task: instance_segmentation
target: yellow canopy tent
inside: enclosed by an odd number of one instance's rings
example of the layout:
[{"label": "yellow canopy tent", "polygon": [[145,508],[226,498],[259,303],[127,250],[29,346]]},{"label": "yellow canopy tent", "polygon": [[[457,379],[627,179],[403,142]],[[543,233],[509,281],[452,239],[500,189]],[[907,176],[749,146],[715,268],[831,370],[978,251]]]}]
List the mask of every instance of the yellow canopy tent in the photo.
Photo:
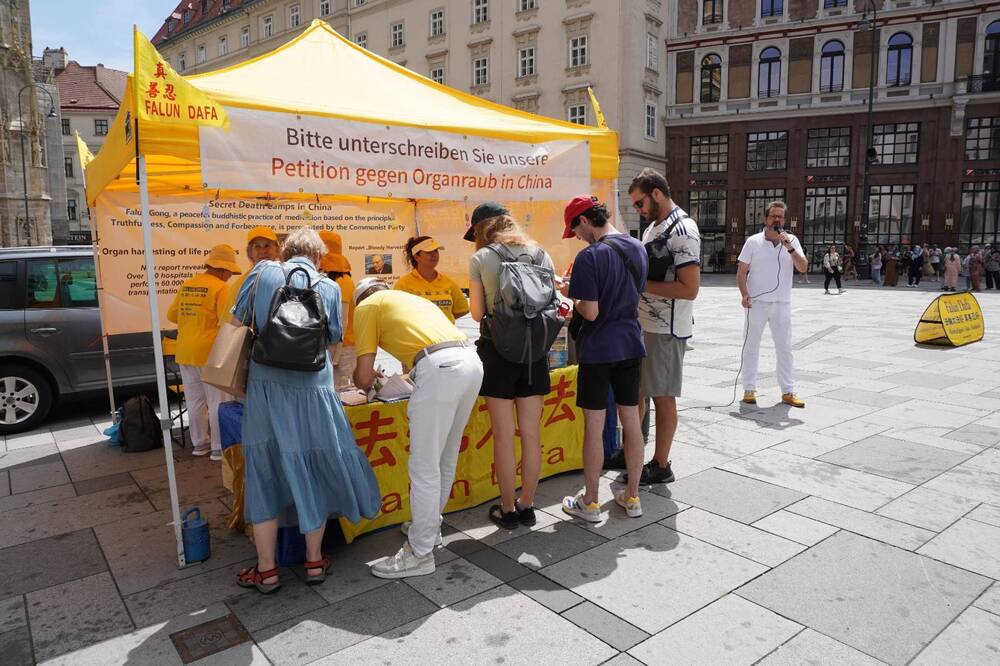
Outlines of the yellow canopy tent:
[{"label": "yellow canopy tent", "polygon": [[[448,248],[439,267],[462,281],[471,245],[460,241],[472,207],[481,200],[505,200],[533,237],[549,250],[559,267],[575,253],[574,241],[561,241],[563,202],[575,194],[590,192],[608,201],[614,196],[618,165],[618,135],[605,127],[584,126],[528,114],[435,83],[354,44],[317,19],[298,37],[272,52],[228,68],[182,79],[225,109],[227,128],[206,127],[152,83],[149,72],[135,72],[101,151],[86,168],[86,188],[104,287],[102,315],[108,334],[153,330],[162,406],[166,403],[158,323],[180,281],[201,269],[207,248],[223,241],[242,249],[247,229],[264,223],[283,233],[304,225],[340,231],[348,259],[354,258],[355,275],[387,260],[402,264],[400,248],[406,237],[420,230],[441,239]],[[184,565],[173,463],[166,446],[179,564]]]}]

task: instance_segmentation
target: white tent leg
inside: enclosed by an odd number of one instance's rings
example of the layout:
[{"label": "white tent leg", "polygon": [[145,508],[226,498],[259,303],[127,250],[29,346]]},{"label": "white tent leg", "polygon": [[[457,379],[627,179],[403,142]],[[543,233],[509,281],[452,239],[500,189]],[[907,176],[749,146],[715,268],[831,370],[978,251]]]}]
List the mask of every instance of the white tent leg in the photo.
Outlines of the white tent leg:
[{"label": "white tent leg", "polygon": [[[113,384],[108,335],[103,316],[104,310],[104,299],[100,263],[100,239],[97,233],[95,225],[91,222],[91,229],[95,242],[94,245],[95,277],[100,317],[102,342],[111,418],[115,420],[116,406]],[[87,212],[92,221],[93,217]]]},{"label": "white tent leg", "polygon": [[172,522],[175,536],[178,567],[182,568],[186,566],[182,537],[178,493],[172,452],[171,429],[172,422],[169,417],[164,417],[165,410],[168,410],[167,393],[161,337],[161,329],[158,304],[157,286],[153,256],[153,245],[149,206],[148,187],[145,158],[140,154],[137,158],[137,171],[139,179],[143,238],[152,334],[160,413],[160,422],[164,445],[172,514]]}]

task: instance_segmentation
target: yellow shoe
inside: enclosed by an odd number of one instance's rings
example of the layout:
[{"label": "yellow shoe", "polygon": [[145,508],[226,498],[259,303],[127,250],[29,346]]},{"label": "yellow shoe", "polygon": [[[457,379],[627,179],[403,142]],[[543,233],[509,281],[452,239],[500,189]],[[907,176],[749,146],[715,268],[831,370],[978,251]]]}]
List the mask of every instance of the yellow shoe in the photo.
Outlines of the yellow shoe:
[{"label": "yellow shoe", "polygon": [[742,402],[746,404],[757,405],[756,393],[754,390],[745,390]]},{"label": "yellow shoe", "polygon": [[805,402],[798,398],[796,396],[794,393],[786,393],[782,395],[782,402],[791,406],[799,408],[805,408]]}]

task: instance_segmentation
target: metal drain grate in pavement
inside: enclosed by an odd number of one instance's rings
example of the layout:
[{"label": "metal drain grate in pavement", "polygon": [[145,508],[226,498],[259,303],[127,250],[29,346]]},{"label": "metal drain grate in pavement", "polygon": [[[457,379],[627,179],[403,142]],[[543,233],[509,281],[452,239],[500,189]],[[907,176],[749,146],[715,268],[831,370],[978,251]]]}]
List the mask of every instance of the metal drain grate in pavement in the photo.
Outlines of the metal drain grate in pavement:
[{"label": "metal drain grate in pavement", "polygon": [[250,637],[247,631],[233,614],[228,615],[169,635],[183,663],[188,664],[203,658],[223,651],[239,644],[250,641]]}]

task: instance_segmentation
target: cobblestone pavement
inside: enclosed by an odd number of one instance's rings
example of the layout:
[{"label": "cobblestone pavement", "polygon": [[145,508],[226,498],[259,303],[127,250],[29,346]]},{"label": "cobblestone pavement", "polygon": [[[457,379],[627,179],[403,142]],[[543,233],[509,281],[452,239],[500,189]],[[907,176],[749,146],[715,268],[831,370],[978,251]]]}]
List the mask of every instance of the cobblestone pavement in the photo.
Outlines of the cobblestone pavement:
[{"label": "cobblestone pavement", "polygon": [[[794,327],[797,391],[808,403],[803,411],[782,406],[773,378],[774,354],[765,335],[761,402],[757,407],[699,408],[731,401],[744,319],[731,277],[708,278],[696,305],[696,336],[686,361],[683,411],[673,453],[677,482],[643,491],[643,517],[629,520],[610,498],[614,472],[602,481],[603,523],[588,526],[559,512],[559,499],[581,487],[579,473],[542,482],[536,504],[542,511],[536,528],[501,532],[486,519],[485,506],[447,516],[435,575],[392,583],[369,576],[366,564],[398,548],[403,538],[395,529],[369,536],[334,551],[333,573],[323,586],[305,587],[301,570],[282,570],[283,590],[269,598],[236,587],[235,571],[255,560],[250,542],[223,527],[228,501],[212,462],[175,451],[183,505],[199,504],[212,524],[212,559],[181,571],[175,567],[162,451],[128,455],[106,447],[99,432],[107,418],[100,402],[69,406],[45,429],[0,442],[0,662],[173,664],[230,645],[196,663],[432,663],[659,664],[929,663],[994,664],[1000,660],[1000,365],[1000,339],[990,333],[983,342],[956,349],[917,348],[911,333],[934,288],[877,290],[848,285],[846,294],[826,297],[817,283],[795,288]],[[1000,294],[979,294],[989,328],[1000,321]]]}]

